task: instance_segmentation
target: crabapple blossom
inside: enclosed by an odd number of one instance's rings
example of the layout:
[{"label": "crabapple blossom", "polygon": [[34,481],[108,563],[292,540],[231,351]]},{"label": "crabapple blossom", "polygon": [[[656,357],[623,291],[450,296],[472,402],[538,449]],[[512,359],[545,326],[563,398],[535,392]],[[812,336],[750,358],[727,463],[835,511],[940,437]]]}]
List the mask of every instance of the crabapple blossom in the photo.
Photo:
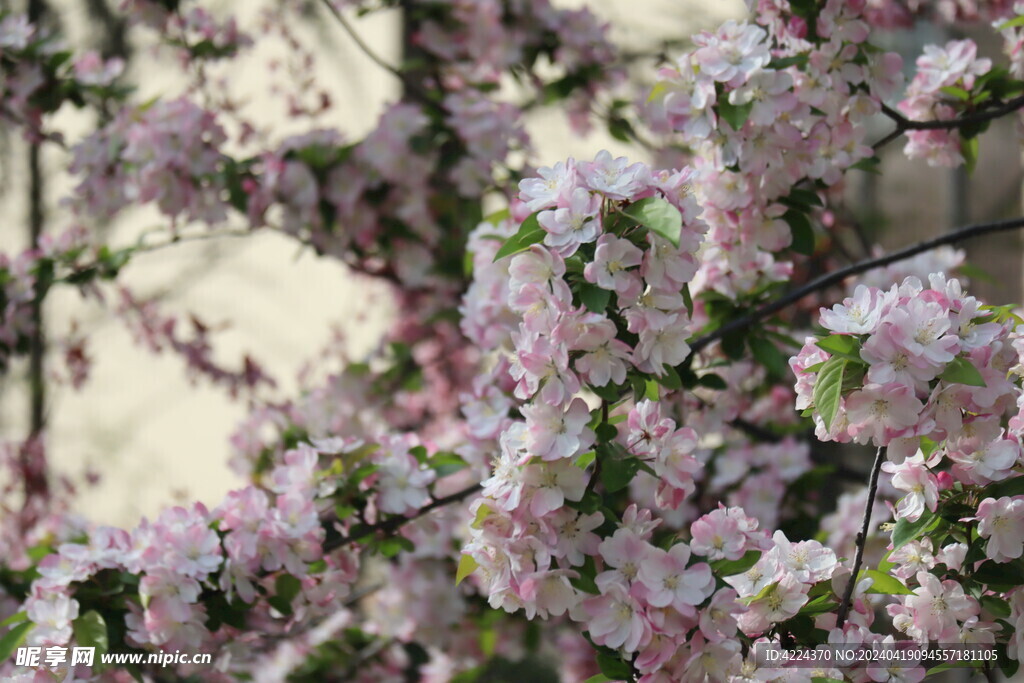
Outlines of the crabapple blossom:
[{"label": "crabapple blossom", "polygon": [[979,522],[978,532],[981,537],[989,540],[986,546],[986,556],[997,562],[1006,562],[1020,557],[1024,548],[1024,498],[1002,497],[998,499],[987,498],[978,505],[977,518]]},{"label": "crabapple blossom", "polygon": [[938,503],[938,480],[928,469],[939,461],[936,457],[926,460],[923,453],[919,452],[915,456],[906,459],[899,465],[887,462],[882,465],[883,470],[892,474],[892,485],[897,489],[908,493],[900,501],[896,510],[897,518],[905,518],[909,521],[917,521],[926,509],[934,512]]},{"label": "crabapple blossom", "polygon": [[929,573],[921,571],[915,578],[920,585],[911,596],[905,598],[904,603],[915,628],[926,638],[941,642],[951,642],[943,640],[958,632],[958,623],[977,615],[979,607],[975,599],[964,594],[963,588],[955,581],[947,580],[943,581]]}]

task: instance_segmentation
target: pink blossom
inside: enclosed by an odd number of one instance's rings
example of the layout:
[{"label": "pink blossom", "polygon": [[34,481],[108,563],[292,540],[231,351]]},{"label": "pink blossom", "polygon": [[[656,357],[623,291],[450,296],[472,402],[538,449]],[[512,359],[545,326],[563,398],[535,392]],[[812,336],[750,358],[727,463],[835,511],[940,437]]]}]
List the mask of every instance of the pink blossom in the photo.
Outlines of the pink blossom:
[{"label": "pink blossom", "polygon": [[614,582],[606,586],[601,595],[592,597],[583,602],[583,607],[588,618],[586,622],[587,628],[594,642],[616,650],[620,648],[628,652],[634,652],[645,646],[651,637],[651,626],[640,604],[630,596],[626,589],[620,584]]},{"label": "pink blossom", "polygon": [[705,563],[699,563],[687,568],[690,557],[690,549],[686,544],[678,543],[667,551],[656,548],[650,551],[640,567],[638,580],[647,589],[646,601],[654,607],[665,607],[671,605],[673,609],[683,612],[693,612],[693,607],[699,605],[713,593],[715,584],[710,567]]},{"label": "pink blossom", "polygon": [[625,296],[639,288],[639,276],[629,269],[640,265],[643,259],[643,252],[629,241],[609,234],[603,234],[598,239],[594,260],[585,267],[584,273],[587,281],[605,289],[614,291]]},{"label": "pink blossom", "polygon": [[987,498],[980,503],[977,514],[979,522],[978,531],[980,536],[989,540],[986,546],[986,556],[996,562],[1006,562],[1020,557],[1024,551],[1024,498],[1002,497],[998,499]]}]

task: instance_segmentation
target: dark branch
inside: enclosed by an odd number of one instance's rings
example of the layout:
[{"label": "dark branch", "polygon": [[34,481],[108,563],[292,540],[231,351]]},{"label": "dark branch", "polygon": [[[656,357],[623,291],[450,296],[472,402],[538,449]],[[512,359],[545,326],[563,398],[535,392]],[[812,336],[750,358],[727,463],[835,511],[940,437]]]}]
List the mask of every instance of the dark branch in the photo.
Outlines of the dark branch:
[{"label": "dark branch", "polygon": [[877,258],[864,260],[846,267],[821,276],[742,317],[736,318],[713,331],[695,340],[691,345],[691,355],[698,353],[712,343],[731,333],[746,329],[758,322],[782,310],[813,293],[841,283],[846,278],[910,258],[918,254],[941,246],[948,245],[988,234],[1024,228],[1024,217],[965,227],[919,243]]},{"label": "dark branch", "polygon": [[841,630],[844,624],[851,605],[853,593],[857,582],[857,578],[863,559],[863,555],[870,527],[872,508],[876,497],[879,472],[885,457],[885,447],[878,447],[869,482],[868,497],[865,507],[861,532],[857,535],[855,558],[852,573],[837,612],[836,628]]},{"label": "dark branch", "polygon": [[322,3],[328,10],[361,51],[372,61],[381,68],[389,72],[401,82],[407,94],[413,96],[423,104],[436,110],[442,114],[448,113],[443,105],[434,99],[400,69],[390,64],[376,54],[362,38],[352,25],[330,0],[322,0]]},{"label": "dark branch", "polygon": [[878,149],[911,130],[950,130],[972,125],[982,124],[1009,114],[1024,107],[1024,94],[993,108],[984,109],[952,119],[943,120],[918,121],[909,119],[887,105],[882,104],[882,113],[896,123],[896,129],[873,145],[873,149]]},{"label": "dark branch", "polygon": [[365,526],[361,525],[358,532],[347,536],[338,536],[330,537],[323,543],[323,552],[328,553],[356,541],[361,538],[378,533],[389,534],[394,532],[407,523],[425,515],[434,510],[463,500],[481,490],[481,484],[475,484],[444,497],[435,499],[412,515],[408,516],[394,516],[376,524]]}]

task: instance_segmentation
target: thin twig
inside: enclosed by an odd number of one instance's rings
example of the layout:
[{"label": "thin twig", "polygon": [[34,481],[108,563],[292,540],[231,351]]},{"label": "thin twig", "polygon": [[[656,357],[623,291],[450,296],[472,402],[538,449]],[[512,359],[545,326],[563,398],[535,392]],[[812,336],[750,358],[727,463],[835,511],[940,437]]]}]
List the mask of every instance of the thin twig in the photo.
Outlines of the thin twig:
[{"label": "thin twig", "polygon": [[948,130],[957,129],[965,126],[981,124],[1004,116],[1024,107],[1024,94],[991,109],[984,109],[952,119],[921,121],[908,119],[900,113],[883,103],[880,111],[896,123],[896,129],[873,145],[873,149],[877,149],[897,138],[907,131],[918,130]]},{"label": "thin twig", "polygon": [[425,515],[434,510],[463,500],[481,489],[481,485],[478,483],[444,497],[436,499],[409,516],[394,516],[376,524],[361,528],[357,534],[348,536],[336,536],[325,541],[323,545],[323,551],[327,553],[342,547],[368,535],[376,534],[377,532],[392,533],[407,523]]},{"label": "thin twig", "polygon": [[334,5],[330,0],[320,0],[361,51],[378,66],[392,74],[401,82],[407,93],[415,96],[420,102],[445,114],[447,110],[397,67],[389,63],[375,53],[361,37],[352,25]]},{"label": "thin twig", "polygon": [[813,293],[841,283],[846,278],[910,258],[920,253],[945,245],[953,244],[987,234],[1024,228],[1024,217],[965,227],[873,259],[867,259],[819,277],[744,316],[734,319],[691,343],[691,356],[699,352],[712,343],[731,333],[746,329],[752,325],[782,310]]},{"label": "thin twig", "polygon": [[841,630],[844,624],[851,605],[853,593],[857,582],[857,578],[862,564],[864,551],[870,526],[872,510],[876,495],[879,472],[885,457],[885,447],[878,447],[869,482],[868,496],[864,512],[862,528],[856,539],[856,551],[852,574],[844,592],[843,598],[837,611],[836,628]]}]

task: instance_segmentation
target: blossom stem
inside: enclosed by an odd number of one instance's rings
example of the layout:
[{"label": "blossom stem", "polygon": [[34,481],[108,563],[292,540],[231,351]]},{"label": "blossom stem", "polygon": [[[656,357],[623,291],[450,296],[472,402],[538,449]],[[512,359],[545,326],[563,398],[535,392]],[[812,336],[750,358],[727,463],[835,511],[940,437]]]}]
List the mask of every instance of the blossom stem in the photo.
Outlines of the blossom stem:
[{"label": "blossom stem", "polygon": [[746,329],[758,322],[782,310],[813,293],[841,283],[846,278],[910,258],[918,254],[941,246],[948,245],[988,234],[1024,228],[1024,216],[1011,219],[968,226],[959,229],[876,258],[867,259],[821,276],[760,307],[748,314],[732,320],[710,333],[698,338],[690,344],[692,356],[728,334]]},{"label": "blossom stem", "polygon": [[878,477],[882,464],[885,459],[885,447],[878,447],[869,482],[868,495],[864,512],[862,528],[856,539],[856,550],[852,573],[837,613],[836,628],[841,630],[845,622],[851,605],[853,593],[857,582],[857,578],[862,564],[864,550],[870,528],[871,514],[877,491]]}]

